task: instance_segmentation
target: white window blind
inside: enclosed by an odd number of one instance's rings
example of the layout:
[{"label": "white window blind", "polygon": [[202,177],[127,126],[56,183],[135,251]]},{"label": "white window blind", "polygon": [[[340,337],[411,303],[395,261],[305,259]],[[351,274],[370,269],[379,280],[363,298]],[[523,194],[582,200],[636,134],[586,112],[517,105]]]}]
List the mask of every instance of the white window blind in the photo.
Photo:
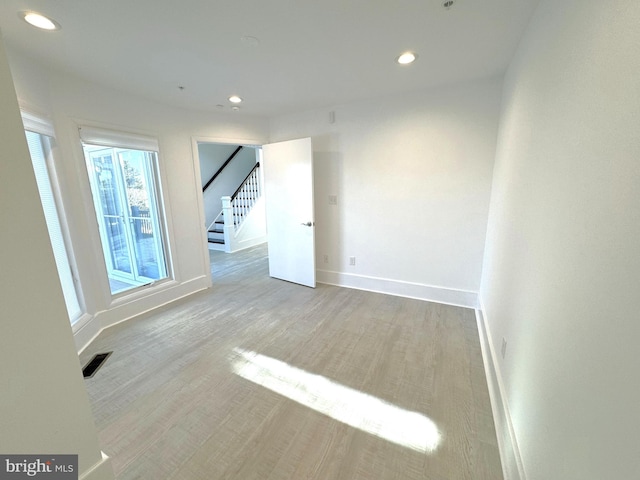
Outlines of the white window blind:
[{"label": "white window blind", "polygon": [[93,145],[97,145],[109,147],[124,148],[146,151],[159,152],[158,140],[153,137],[99,128],[83,126],[79,128],[80,137],[83,143]]},{"label": "white window blind", "polygon": [[[56,203],[47,167],[47,157],[50,152],[50,137],[31,131],[26,131],[26,136],[43,209],[56,264],[70,321],[73,325],[80,317],[82,312],[75,287]],[[29,128],[35,128],[33,124],[29,124]]]}]

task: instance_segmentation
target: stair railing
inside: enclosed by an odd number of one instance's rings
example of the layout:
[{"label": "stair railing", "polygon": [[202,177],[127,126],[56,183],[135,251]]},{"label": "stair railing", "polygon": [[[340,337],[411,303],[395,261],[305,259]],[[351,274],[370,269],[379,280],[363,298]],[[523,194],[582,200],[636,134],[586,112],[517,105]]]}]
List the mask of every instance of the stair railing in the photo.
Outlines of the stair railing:
[{"label": "stair railing", "polygon": [[238,146],[235,150],[227,159],[210,179],[206,183],[203,187],[202,190],[204,193],[206,190],[213,182],[224,169],[233,159],[237,154],[243,147],[244,146]]},{"label": "stair railing", "polygon": [[225,249],[230,249],[232,240],[235,236],[235,232],[239,229],[253,207],[260,197],[262,193],[260,185],[260,163],[258,162],[247,176],[233,195],[221,197],[222,205],[222,210],[221,214],[224,221],[224,235]]},{"label": "stair railing", "polygon": [[230,198],[234,222],[234,226],[237,228],[241,225],[245,218],[251,210],[256,202],[261,196],[259,176],[259,170],[260,164],[258,161],[238,188]]}]

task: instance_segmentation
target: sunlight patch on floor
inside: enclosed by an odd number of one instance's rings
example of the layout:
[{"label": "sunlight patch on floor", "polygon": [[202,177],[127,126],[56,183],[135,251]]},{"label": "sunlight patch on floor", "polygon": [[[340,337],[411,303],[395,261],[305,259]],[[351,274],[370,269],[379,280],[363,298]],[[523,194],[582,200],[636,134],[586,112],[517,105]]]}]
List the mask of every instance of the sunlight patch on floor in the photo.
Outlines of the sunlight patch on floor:
[{"label": "sunlight patch on floor", "polygon": [[421,452],[426,453],[435,451],[440,441],[441,436],[435,423],[425,415],[403,409],[372,396],[334,382],[320,375],[310,373],[273,358],[237,348],[233,352],[239,356],[232,361],[232,369],[237,375],[343,423],[394,443]]}]

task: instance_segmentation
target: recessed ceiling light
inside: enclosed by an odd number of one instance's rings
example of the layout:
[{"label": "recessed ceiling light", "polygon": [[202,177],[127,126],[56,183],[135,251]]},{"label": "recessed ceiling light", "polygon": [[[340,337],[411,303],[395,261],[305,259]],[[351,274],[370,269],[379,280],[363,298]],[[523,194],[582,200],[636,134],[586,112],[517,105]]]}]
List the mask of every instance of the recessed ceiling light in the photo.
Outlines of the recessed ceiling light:
[{"label": "recessed ceiling light", "polygon": [[241,103],[243,99],[236,95],[231,95],[228,100],[233,103]]},{"label": "recessed ceiling light", "polygon": [[240,109],[240,107],[236,105],[235,105],[231,107],[232,111],[239,111]]},{"label": "recessed ceiling light", "polygon": [[396,60],[398,64],[404,65],[413,63],[417,58],[416,54],[412,52],[406,52],[402,54],[401,54]]},{"label": "recessed ceiling light", "polygon": [[61,28],[59,24],[53,20],[41,14],[34,12],[22,12],[20,15],[26,22],[38,28],[51,31],[54,30],[58,30]]}]

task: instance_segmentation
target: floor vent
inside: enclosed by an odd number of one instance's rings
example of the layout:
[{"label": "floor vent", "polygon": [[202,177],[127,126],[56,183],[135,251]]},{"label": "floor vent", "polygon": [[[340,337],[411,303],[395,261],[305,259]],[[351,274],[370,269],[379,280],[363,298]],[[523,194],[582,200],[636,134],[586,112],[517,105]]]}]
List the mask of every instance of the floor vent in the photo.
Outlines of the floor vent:
[{"label": "floor vent", "polygon": [[89,378],[93,377],[99,368],[104,364],[107,359],[113,352],[104,353],[96,354],[83,369],[83,374],[84,378]]}]

